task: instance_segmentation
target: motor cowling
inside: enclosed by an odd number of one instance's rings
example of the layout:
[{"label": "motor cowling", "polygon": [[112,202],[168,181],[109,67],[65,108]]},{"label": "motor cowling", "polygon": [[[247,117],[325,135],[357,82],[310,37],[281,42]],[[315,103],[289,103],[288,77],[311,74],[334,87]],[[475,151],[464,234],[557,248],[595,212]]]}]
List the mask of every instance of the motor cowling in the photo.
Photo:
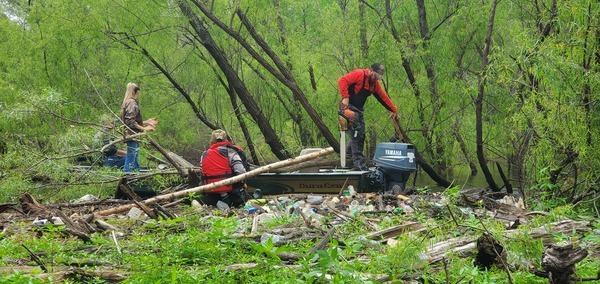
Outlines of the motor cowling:
[{"label": "motor cowling", "polygon": [[390,190],[394,188],[398,188],[403,191],[405,189],[405,185],[411,174],[416,171],[416,165],[415,150],[413,144],[401,143],[380,143],[377,146],[373,160],[377,167],[385,177],[385,190]]}]

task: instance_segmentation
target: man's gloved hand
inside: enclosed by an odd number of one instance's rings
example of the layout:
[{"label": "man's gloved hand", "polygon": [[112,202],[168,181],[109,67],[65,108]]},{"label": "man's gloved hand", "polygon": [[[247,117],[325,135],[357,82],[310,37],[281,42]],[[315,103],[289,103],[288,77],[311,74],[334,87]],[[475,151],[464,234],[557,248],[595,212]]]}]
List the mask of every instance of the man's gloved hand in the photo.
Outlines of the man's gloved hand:
[{"label": "man's gloved hand", "polygon": [[349,102],[349,98],[342,98],[342,99],[339,104],[339,110],[343,110],[348,108]]}]

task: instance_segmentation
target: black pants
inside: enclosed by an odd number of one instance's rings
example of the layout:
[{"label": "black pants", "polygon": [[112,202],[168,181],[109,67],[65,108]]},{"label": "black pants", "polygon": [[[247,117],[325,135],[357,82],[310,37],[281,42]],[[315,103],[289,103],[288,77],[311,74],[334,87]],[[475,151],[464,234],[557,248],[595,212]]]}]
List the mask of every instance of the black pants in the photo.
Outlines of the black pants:
[{"label": "black pants", "polygon": [[353,164],[353,168],[362,170],[366,170],[366,159],[363,154],[364,144],[366,137],[366,132],[365,125],[364,116],[363,112],[356,108],[352,106],[349,107],[355,112],[353,122],[349,130],[350,138],[347,147],[347,152],[352,156]]},{"label": "black pants", "polygon": [[204,193],[200,200],[203,204],[207,205],[216,206],[217,202],[221,201],[225,203],[231,207],[242,207],[246,202],[248,200],[247,193],[244,188],[238,188],[226,193]]}]

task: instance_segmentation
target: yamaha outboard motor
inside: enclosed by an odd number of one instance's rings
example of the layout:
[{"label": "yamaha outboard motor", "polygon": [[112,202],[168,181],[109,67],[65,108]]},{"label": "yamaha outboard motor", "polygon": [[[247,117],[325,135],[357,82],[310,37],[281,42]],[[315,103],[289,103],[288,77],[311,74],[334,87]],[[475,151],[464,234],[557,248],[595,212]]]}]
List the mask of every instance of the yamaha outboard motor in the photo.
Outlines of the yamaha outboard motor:
[{"label": "yamaha outboard motor", "polygon": [[373,160],[377,167],[377,171],[381,171],[384,176],[377,179],[378,183],[386,183],[383,187],[386,191],[398,189],[400,191],[404,191],[411,173],[416,172],[416,165],[415,150],[413,144],[403,143],[378,143]]}]

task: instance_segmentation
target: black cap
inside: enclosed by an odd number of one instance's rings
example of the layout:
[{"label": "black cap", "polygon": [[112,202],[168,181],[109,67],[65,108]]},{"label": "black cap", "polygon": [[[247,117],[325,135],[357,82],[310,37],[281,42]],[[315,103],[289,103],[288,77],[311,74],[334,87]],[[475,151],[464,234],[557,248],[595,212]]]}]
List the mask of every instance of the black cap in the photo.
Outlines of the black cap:
[{"label": "black cap", "polygon": [[376,72],[382,75],[383,75],[382,65],[381,63],[374,63],[371,65],[371,69]]}]

